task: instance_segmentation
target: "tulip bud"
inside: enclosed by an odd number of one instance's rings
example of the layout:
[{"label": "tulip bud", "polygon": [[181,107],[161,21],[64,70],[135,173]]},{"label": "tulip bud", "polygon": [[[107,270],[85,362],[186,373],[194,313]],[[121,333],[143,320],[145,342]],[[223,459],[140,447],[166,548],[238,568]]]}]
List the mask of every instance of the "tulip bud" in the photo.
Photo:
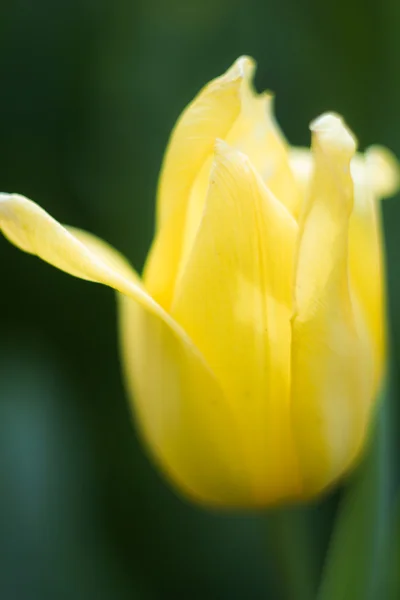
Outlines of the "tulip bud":
[{"label": "tulip bud", "polygon": [[251,84],[254,62],[243,56],[225,74],[208,84],[185,110],[173,130],[163,164],[158,191],[156,231],[142,280],[117,252],[90,234],[60,225],[33,202],[19,195],[0,194],[0,228],[12,243],[75,276],[107,285],[118,291],[122,354],[127,385],[140,431],[154,459],[169,478],[184,494],[201,503],[225,507],[254,507],[307,499],[326,489],[353,466],[364,448],[385,366],[385,302],[379,200],[397,190],[397,161],[385,149],[373,148],[364,155],[356,154],[356,141],[340,117],[330,112],[313,121],[311,150],[290,148],[274,120],[271,95],[255,93]]}]

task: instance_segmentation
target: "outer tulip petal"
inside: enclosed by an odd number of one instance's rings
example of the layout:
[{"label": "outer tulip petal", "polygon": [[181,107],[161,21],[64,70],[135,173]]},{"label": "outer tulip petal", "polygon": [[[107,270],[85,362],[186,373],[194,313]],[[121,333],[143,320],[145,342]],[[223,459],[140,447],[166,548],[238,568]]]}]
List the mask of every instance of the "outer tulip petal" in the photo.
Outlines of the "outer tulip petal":
[{"label": "outer tulip petal", "polygon": [[352,287],[357,298],[375,347],[374,366],[374,397],[378,393],[383,374],[386,344],[385,315],[385,289],[384,282],[383,245],[379,202],[380,198],[393,194],[398,186],[398,166],[394,157],[384,148],[372,147],[352,165],[352,172],[355,185],[355,200],[353,213],[350,221],[349,240],[349,258],[350,276]]},{"label": "outer tulip petal", "polygon": [[293,322],[292,363],[292,396],[293,424],[305,485],[311,494],[321,489],[341,474],[354,460],[365,437],[372,398],[372,347],[359,311],[349,290],[348,264],[348,233],[353,201],[353,184],[350,173],[350,162],[355,150],[355,141],[337,116],[325,115],[312,124],[313,133],[314,173],[309,196],[302,218],[295,291],[296,297],[296,312]]},{"label": "outer tulip petal", "polygon": [[253,60],[247,57],[240,57],[225,74],[207,84],[185,110],[177,122],[173,131],[164,160],[159,183],[157,211],[157,227],[161,227],[180,203],[182,197],[187,199],[203,164],[213,151],[216,137],[225,138],[240,113],[241,107],[241,88],[251,75],[254,69]]},{"label": "outer tulip petal", "polygon": [[179,283],[171,314],[184,328],[204,355],[221,384],[239,424],[253,488],[253,503],[265,504],[302,494],[290,427],[290,361],[293,264],[298,224],[284,206],[270,193],[245,156],[221,141],[217,146],[210,187],[202,221],[187,267]]},{"label": "outer tulip petal", "polygon": [[144,277],[146,287],[154,298],[167,309],[172,301],[176,279],[182,260],[182,253],[185,242],[186,223],[188,219],[188,205],[192,196],[192,204],[198,205],[204,203],[208,184],[208,176],[215,139],[226,137],[239,115],[241,108],[241,89],[250,76],[254,68],[251,59],[241,56],[224,75],[210,82],[198,95],[182,114],[173,131],[163,163],[158,190],[156,235],[145,266]]},{"label": "outer tulip petal", "polygon": [[351,286],[363,314],[363,318],[369,329],[369,334],[374,344],[374,370],[373,396],[377,395],[382,380],[386,350],[385,303],[383,248],[380,217],[380,209],[367,186],[359,186],[355,189],[356,204],[361,200],[364,205],[362,210],[355,210],[350,220],[349,235],[349,267]]},{"label": "outer tulip petal", "polygon": [[350,221],[349,246],[350,276],[354,292],[358,299],[375,346],[374,376],[375,374],[374,389],[375,396],[382,380],[385,359],[386,341],[385,318],[385,292],[384,279],[383,248],[379,200],[396,192],[399,182],[399,169],[396,159],[387,149],[373,146],[351,166],[354,182],[355,200],[353,213]]},{"label": "outer tulip petal", "polygon": [[0,194],[0,231],[15,245],[26,252],[36,255],[56,267],[76,277],[105,284],[142,302],[150,310],[159,313],[159,308],[143,289],[137,276],[126,260],[106,244],[94,236],[72,228],[68,229],[62,226],[34,202],[22,196],[15,194]]},{"label": "outer tulip petal", "polygon": [[121,316],[124,356],[128,379],[137,394],[134,399],[144,434],[153,453],[173,479],[189,494],[204,502],[243,505],[248,501],[248,472],[243,463],[244,459],[234,419],[217,381],[199,353],[183,331],[145,292],[138,277],[125,259],[107,244],[88,233],[61,225],[36,204],[22,196],[0,194],[0,228],[9,240],[23,250],[33,254],[74,276],[108,285],[121,293]]},{"label": "outer tulip petal", "polygon": [[144,277],[147,289],[166,309],[171,305],[177,280],[183,272],[194,242],[201,219],[208,188],[215,140],[219,137],[246,154],[277,197],[295,215],[300,205],[301,195],[289,164],[287,145],[274,119],[271,96],[267,94],[258,95],[254,90],[252,84],[254,65],[251,59],[242,56],[227,73],[208,84],[182,114],[173,132],[165,158],[161,176],[158,197],[158,222],[157,233],[145,268]]},{"label": "outer tulip petal", "polygon": [[[383,198],[391,196],[396,193],[399,187],[400,178],[398,161],[394,155],[387,149],[383,147],[375,145],[368,148],[365,154],[365,168],[368,174],[368,184],[373,188],[374,197],[379,198]],[[357,183],[357,171],[353,171],[353,176]],[[365,171],[360,174],[364,180],[365,175]],[[356,198],[356,209],[358,208]]]},{"label": "outer tulip petal", "polygon": [[127,297],[120,296],[120,327],[126,380],[133,399],[136,414],[142,433],[157,462],[161,465],[171,481],[193,499],[214,506],[250,506],[254,504],[252,486],[235,415],[227,403],[223,393],[214,376],[188,342],[184,343],[164,322]]},{"label": "outer tulip petal", "polygon": [[[397,190],[399,181],[399,169],[395,157],[386,149],[374,145],[364,154],[356,154],[351,161],[351,173],[354,184],[354,205],[350,220],[349,239],[349,262],[351,289],[356,296],[374,344],[375,353],[374,362],[374,396],[382,379],[385,354],[385,325],[384,312],[385,298],[381,231],[379,199],[393,194]],[[313,155],[308,149],[296,148],[289,153],[291,165],[305,200],[310,189],[314,168]]]},{"label": "outer tulip petal", "polygon": [[[388,149],[378,146],[371,146],[364,154],[358,153],[351,159],[351,173],[355,189],[355,211],[362,210],[363,205],[362,196],[358,194],[358,187],[363,189],[367,186],[372,198],[377,199],[388,197],[394,194],[399,186],[399,167],[396,158]],[[289,150],[289,164],[296,181],[302,193],[303,198],[307,195],[314,171],[314,157],[308,148],[294,147]]]}]

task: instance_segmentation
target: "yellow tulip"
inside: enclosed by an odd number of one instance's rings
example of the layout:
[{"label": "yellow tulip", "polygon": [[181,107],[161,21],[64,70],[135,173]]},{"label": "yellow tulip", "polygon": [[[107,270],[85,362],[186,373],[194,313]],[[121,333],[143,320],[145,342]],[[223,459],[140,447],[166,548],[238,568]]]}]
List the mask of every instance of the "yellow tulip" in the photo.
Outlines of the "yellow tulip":
[{"label": "yellow tulip", "polygon": [[209,83],[185,110],[175,127],[164,160],[158,191],[156,232],[142,280],[117,252],[90,234],[61,225],[33,202],[16,194],[0,195],[0,228],[12,243],[75,276],[107,285],[118,291],[120,326],[125,373],[139,428],[155,460],[177,488],[196,501],[215,506],[254,507],[310,498],[328,487],[352,467],[364,448],[378,390],[384,374],[385,352],[384,276],[378,199],[394,192],[397,186],[397,164],[388,151],[377,147],[356,155],[356,141],[339,116],[327,113],[313,122],[311,151],[289,147],[273,118],[271,95],[258,95],[252,88],[253,61],[243,56],[222,76]]}]

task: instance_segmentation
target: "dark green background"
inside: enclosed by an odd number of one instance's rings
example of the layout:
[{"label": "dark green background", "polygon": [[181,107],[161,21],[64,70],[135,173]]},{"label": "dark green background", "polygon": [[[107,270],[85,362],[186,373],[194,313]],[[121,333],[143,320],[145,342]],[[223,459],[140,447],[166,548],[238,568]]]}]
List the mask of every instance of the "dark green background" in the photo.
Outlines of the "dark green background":
[{"label": "dark green background", "polygon": [[[396,0],[340,0],[332,3],[315,0],[205,0],[198,2],[143,0],[16,0],[0,5],[0,190],[25,194],[42,205],[58,220],[96,233],[127,255],[138,269],[142,266],[152,235],[155,191],[161,159],[171,128],[182,109],[208,80],[222,73],[241,54],[250,54],[258,60],[257,88],[274,90],[279,121],[292,144],[309,144],[308,123],[321,112],[332,109],[344,115],[363,147],[375,142],[387,145],[400,156],[400,3]],[[242,599],[279,598],[271,583],[272,551],[264,515],[213,515],[191,506],[174,495],[149,463],[135,435],[120,375],[114,297],[110,290],[74,279],[20,252],[0,238],[0,599],[10,600]],[[394,354],[392,388],[396,390],[400,347],[400,206],[395,199],[384,202]],[[336,503],[334,497],[313,508],[314,531],[319,540],[319,567]],[[392,463],[398,474],[399,438],[397,393],[392,394]],[[398,477],[391,482],[395,492]]]}]

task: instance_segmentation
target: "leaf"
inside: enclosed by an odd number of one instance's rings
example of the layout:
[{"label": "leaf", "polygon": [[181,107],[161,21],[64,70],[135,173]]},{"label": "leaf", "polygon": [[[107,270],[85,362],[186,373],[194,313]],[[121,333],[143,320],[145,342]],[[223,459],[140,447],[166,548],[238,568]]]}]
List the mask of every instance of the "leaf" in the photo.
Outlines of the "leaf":
[{"label": "leaf", "polygon": [[399,569],[400,561],[400,493],[399,491],[396,506],[394,524],[390,541],[388,559],[389,563],[388,582],[388,598],[391,600],[398,600],[400,597],[400,573]]},{"label": "leaf", "polygon": [[330,546],[317,600],[376,600],[383,578],[384,557],[389,532],[390,508],[390,473],[388,424],[389,392],[387,388],[382,394],[367,453],[362,463],[354,474],[350,483],[344,492]]}]

